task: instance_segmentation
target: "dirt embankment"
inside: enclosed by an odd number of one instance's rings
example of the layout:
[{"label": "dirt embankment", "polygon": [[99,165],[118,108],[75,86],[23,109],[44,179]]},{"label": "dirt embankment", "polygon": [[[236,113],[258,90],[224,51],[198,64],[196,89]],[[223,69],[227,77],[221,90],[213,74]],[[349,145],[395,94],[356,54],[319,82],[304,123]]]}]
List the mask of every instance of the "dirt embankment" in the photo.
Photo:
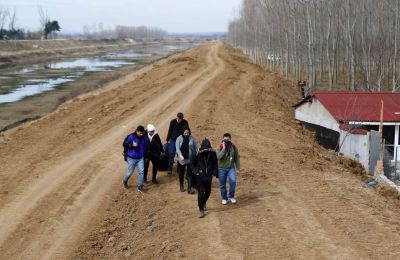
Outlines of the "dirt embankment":
[{"label": "dirt embankment", "polygon": [[[354,172],[351,164],[317,145],[309,134],[294,120],[291,105],[297,101],[297,93],[290,84],[250,63],[241,53],[221,43],[211,43],[174,56],[142,71],[120,86],[115,85],[95,94],[75,99],[52,114],[30,125],[6,132],[0,138],[0,165],[4,166],[0,174],[0,244],[1,258],[60,258],[91,259],[95,258],[168,259],[184,258],[214,259],[399,259],[400,233],[400,203],[394,198],[382,196],[373,188],[368,187]],[[242,168],[238,174],[237,205],[222,206],[217,183],[215,179],[206,217],[199,220],[195,196],[179,192],[177,173],[170,176],[163,172],[159,172],[160,185],[146,184],[144,194],[140,194],[133,188],[126,190],[122,188],[121,179],[126,168],[121,155],[121,139],[138,124],[155,123],[164,140],[169,121],[179,111],[183,111],[198,142],[208,136],[215,147],[224,132],[231,132],[241,154]],[[137,174],[130,181],[130,185],[136,187]]]},{"label": "dirt embankment", "polygon": [[[163,42],[149,42],[145,43],[141,42],[136,42],[133,40],[130,39],[126,40],[20,40],[0,41],[0,65],[8,65],[12,64],[14,65],[32,63],[36,64],[36,63],[63,58],[79,57],[83,55],[87,56],[106,51],[128,49],[139,46],[143,46],[151,44],[157,44]],[[171,43],[175,43],[178,41],[171,41]]]},{"label": "dirt embankment", "polygon": [[102,51],[121,49],[125,49],[137,45],[137,43],[125,41],[120,41],[112,40],[108,41],[104,40],[99,41],[81,40],[45,40],[39,41],[29,40],[23,41],[0,41],[0,64],[6,65],[13,64],[15,65],[20,64],[45,62],[45,61],[68,57],[93,54]]}]

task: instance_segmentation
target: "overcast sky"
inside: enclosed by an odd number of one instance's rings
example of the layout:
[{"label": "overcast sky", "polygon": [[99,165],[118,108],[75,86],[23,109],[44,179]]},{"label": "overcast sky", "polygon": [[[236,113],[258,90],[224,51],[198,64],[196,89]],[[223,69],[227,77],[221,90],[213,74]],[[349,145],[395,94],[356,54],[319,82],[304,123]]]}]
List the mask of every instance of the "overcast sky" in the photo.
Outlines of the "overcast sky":
[{"label": "overcast sky", "polygon": [[83,25],[90,25],[103,23],[105,29],[119,25],[143,25],[159,27],[170,32],[223,32],[227,31],[228,21],[234,18],[238,10],[242,0],[0,0],[0,6],[12,10],[16,9],[17,13],[17,25],[22,28],[33,30],[38,29],[40,25],[38,11],[38,5],[48,12],[47,13],[51,20],[57,20],[62,28],[62,32],[82,32]]}]

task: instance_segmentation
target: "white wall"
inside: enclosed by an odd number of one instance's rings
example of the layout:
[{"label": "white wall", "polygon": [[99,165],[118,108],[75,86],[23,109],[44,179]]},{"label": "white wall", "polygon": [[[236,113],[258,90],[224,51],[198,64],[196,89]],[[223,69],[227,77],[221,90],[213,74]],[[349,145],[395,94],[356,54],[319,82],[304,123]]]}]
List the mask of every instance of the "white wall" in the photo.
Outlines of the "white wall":
[{"label": "white wall", "polygon": [[365,135],[352,134],[348,132],[340,130],[340,142],[341,146],[339,152],[343,153],[345,156],[357,161],[361,163],[364,167],[367,172],[369,169],[369,151],[370,147],[369,142],[369,133]]},{"label": "white wall", "polygon": [[339,124],[328,111],[314,96],[311,102],[306,102],[299,106],[295,110],[295,117],[297,120],[321,126],[335,131],[340,133]]}]

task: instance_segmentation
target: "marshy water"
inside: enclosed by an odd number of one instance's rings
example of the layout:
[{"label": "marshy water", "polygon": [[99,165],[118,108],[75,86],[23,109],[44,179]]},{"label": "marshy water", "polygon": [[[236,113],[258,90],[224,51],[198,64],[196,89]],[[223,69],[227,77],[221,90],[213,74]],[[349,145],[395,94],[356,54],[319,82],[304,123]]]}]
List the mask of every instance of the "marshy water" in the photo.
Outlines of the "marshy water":
[{"label": "marshy water", "polygon": [[164,56],[190,48],[193,44],[180,44],[176,45],[166,44],[153,44],[155,45],[142,46],[129,50],[104,52],[96,56],[77,58],[43,64],[39,64],[21,67],[8,67],[0,69],[0,105],[7,103],[17,102],[31,96],[54,90],[66,83],[72,82],[77,80],[89,73],[94,73],[114,70],[123,66],[141,63],[145,63],[150,60],[152,56]]}]

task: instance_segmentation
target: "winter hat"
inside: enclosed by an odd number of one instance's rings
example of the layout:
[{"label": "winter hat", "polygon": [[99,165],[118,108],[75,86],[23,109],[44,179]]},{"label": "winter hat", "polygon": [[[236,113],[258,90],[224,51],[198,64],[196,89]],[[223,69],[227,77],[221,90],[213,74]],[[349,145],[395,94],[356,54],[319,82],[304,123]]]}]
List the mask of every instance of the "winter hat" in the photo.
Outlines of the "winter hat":
[{"label": "winter hat", "polygon": [[147,131],[150,132],[155,131],[156,130],[154,125],[150,124],[148,124],[147,127]]}]

